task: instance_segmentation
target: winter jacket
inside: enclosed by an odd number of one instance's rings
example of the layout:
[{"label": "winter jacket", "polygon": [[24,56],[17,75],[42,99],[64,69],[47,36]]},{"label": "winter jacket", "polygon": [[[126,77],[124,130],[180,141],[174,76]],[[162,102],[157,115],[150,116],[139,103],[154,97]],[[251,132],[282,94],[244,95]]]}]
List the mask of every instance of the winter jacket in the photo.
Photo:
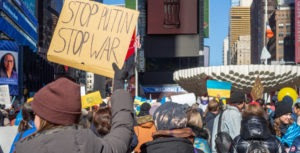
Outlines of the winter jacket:
[{"label": "winter jacket", "polygon": [[16,152],[19,153],[81,153],[123,153],[127,152],[130,142],[130,138],[132,134],[133,124],[133,102],[129,93],[123,90],[116,90],[113,94],[111,100],[112,108],[112,125],[110,133],[101,138],[97,136],[89,129],[83,129],[76,125],[70,126],[66,126],[56,127],[49,130],[43,131],[36,134],[28,137],[16,144]]},{"label": "winter jacket", "polygon": [[[238,108],[234,106],[226,105],[226,109],[224,111],[222,116],[221,131],[226,132],[230,135],[232,139],[233,139],[240,134],[241,125],[241,121],[242,119],[241,114],[238,109]],[[217,152],[215,146],[215,140],[218,129],[219,115],[215,118],[214,123],[213,130],[212,134],[211,145],[212,152],[215,153]]]},{"label": "winter jacket", "polygon": [[31,128],[28,129],[23,132],[18,132],[16,136],[17,137],[15,137],[10,150],[10,153],[13,153],[15,150],[15,146],[17,142],[30,135],[34,133],[35,131],[36,133],[36,128],[34,122],[32,121],[30,121],[29,124]]},{"label": "winter jacket", "polygon": [[141,153],[140,146],[145,143],[153,140],[152,135],[155,131],[156,133],[156,129],[151,115],[148,115],[137,118],[137,120],[138,126],[136,126],[134,127],[134,131],[137,136],[138,140],[138,145],[135,147],[134,152],[136,153]]},{"label": "winter jacket", "polygon": [[300,151],[300,136],[298,136],[293,142],[293,143],[290,148],[290,151],[288,152],[293,153],[299,153]]},{"label": "winter jacket", "polygon": [[[189,128],[184,128],[186,129],[165,130],[161,130],[154,133],[153,136],[154,140],[146,143],[141,146],[141,152],[144,153],[193,153],[196,151],[195,150],[193,146],[193,141],[194,135],[191,129]],[[202,151],[201,150],[197,150],[198,153],[202,153]]]},{"label": "winter jacket", "polygon": [[256,142],[264,146],[268,149],[270,153],[279,153],[284,152],[284,148],[281,144],[279,140],[273,135],[271,133],[268,127],[268,125],[266,119],[262,117],[254,116],[250,116],[243,119],[241,123],[241,134],[234,139],[234,143],[231,149],[231,153],[245,153],[251,144],[251,143]]},{"label": "winter jacket", "polygon": [[212,135],[213,128],[214,124],[214,121],[217,115],[218,114],[210,113],[212,112],[207,112],[207,114],[205,118],[205,123],[206,121],[205,127],[211,132],[208,134]]},{"label": "winter jacket", "polygon": [[289,126],[288,126],[287,130],[282,137],[277,137],[280,141],[283,144],[287,147],[290,147],[295,139],[296,137],[300,136],[300,126],[298,126],[296,122],[294,122]]}]

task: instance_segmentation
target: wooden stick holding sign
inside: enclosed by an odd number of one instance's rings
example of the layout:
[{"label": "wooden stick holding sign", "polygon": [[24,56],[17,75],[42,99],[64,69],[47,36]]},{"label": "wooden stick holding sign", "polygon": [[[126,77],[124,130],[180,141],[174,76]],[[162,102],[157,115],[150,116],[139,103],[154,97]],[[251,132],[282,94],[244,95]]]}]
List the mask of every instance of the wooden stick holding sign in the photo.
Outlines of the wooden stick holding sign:
[{"label": "wooden stick holding sign", "polygon": [[65,0],[57,25],[54,32],[47,56],[48,60],[54,62],[101,75],[112,78],[114,74],[112,67],[112,63],[116,63],[120,69],[123,66],[125,57],[127,53],[130,41],[138,19],[138,11],[114,6],[105,5],[94,1],[78,0]]}]

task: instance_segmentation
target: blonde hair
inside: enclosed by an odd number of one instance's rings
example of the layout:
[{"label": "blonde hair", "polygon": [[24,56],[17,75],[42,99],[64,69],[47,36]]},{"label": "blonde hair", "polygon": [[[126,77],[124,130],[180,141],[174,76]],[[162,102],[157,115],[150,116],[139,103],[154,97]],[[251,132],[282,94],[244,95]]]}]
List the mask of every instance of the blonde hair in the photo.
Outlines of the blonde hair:
[{"label": "blonde hair", "polygon": [[195,126],[201,128],[203,127],[203,123],[202,118],[200,112],[199,113],[196,109],[192,109],[188,111],[187,112],[187,120],[188,120],[187,124]]},{"label": "blonde hair", "polygon": [[45,120],[40,117],[40,126],[38,130],[36,131],[39,132],[40,132],[54,128],[59,126],[59,125],[52,123],[49,122]]},{"label": "blonde hair", "polygon": [[219,101],[218,103],[215,99],[211,99],[213,100],[210,100],[206,109],[204,113],[204,117],[206,117],[207,113],[210,112],[218,111],[220,108],[220,106]]}]

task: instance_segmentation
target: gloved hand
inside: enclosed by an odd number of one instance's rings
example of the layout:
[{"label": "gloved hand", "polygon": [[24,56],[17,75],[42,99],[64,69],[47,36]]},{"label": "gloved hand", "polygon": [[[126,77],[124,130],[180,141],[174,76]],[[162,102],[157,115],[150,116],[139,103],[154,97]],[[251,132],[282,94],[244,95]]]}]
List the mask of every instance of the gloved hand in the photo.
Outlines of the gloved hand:
[{"label": "gloved hand", "polygon": [[122,68],[121,71],[115,63],[114,64],[113,62],[112,66],[114,70],[115,74],[114,73],[113,84],[113,90],[122,89],[124,88],[124,84],[126,77],[127,79],[128,73],[124,68]]}]

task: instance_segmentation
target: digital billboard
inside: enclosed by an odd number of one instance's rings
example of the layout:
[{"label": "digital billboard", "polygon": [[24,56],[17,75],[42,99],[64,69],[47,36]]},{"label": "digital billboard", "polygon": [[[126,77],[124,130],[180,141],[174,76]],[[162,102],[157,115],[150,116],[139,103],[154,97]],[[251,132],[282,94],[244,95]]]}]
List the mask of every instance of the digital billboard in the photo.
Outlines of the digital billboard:
[{"label": "digital billboard", "polygon": [[18,52],[14,51],[2,50],[0,50],[0,84],[3,85],[9,85],[10,95],[17,95],[18,93]]}]

